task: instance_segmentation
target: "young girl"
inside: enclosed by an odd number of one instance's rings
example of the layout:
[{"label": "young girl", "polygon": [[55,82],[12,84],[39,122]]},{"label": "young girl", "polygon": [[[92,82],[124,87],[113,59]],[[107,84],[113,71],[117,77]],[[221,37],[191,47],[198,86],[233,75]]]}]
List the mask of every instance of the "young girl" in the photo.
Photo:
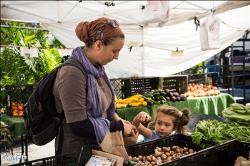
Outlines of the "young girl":
[{"label": "young girl", "polygon": [[148,128],[144,126],[144,125],[150,121],[150,116],[145,112],[140,112],[133,120],[132,124],[136,126],[140,134],[145,137],[143,139],[139,139],[138,142],[145,141],[149,141],[157,139],[168,136],[175,133],[187,134],[187,129],[184,127],[188,124],[190,117],[191,113],[188,109],[184,109],[180,111],[176,108],[171,106],[161,106],[156,109],[156,115],[154,121],[148,124]]}]

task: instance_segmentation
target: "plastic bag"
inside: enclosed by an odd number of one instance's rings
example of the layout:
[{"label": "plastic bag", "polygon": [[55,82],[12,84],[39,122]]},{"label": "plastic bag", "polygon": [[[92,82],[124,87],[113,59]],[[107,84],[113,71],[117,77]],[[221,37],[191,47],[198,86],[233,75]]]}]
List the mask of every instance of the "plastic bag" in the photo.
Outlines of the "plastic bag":
[{"label": "plastic bag", "polygon": [[201,50],[205,51],[206,50],[220,48],[220,24],[219,20],[213,15],[211,14],[204,20],[205,21],[201,23],[200,28],[200,38]]},{"label": "plastic bag", "polygon": [[166,21],[168,17],[169,13],[169,1],[160,1],[148,0],[146,6],[144,10],[143,17],[143,23],[146,23]]}]

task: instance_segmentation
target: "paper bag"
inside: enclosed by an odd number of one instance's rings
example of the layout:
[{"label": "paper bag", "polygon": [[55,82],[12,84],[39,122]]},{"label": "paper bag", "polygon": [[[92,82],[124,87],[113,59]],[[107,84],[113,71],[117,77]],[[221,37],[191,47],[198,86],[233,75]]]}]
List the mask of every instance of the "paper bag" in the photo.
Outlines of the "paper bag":
[{"label": "paper bag", "polygon": [[107,152],[108,153],[123,157],[124,157],[125,160],[128,160],[128,155],[124,145],[123,134],[122,136],[122,131],[117,131],[115,132],[107,132],[104,138],[104,139],[100,145],[103,151]]}]

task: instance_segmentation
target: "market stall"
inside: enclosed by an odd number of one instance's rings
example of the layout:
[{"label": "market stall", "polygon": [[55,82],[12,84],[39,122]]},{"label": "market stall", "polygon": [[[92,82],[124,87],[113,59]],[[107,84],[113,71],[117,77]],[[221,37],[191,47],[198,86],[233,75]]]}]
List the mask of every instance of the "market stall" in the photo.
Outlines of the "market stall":
[{"label": "market stall", "polygon": [[[187,101],[169,102],[164,103],[167,105],[174,106],[179,109],[188,108],[191,110],[192,114],[197,114],[216,115],[221,116],[222,111],[226,108],[231,104],[235,102],[232,96],[226,93],[223,93],[217,96],[196,97],[191,97],[186,100]],[[127,120],[132,121],[133,117],[141,111],[144,111],[148,113],[152,116],[154,114],[153,111],[161,104],[155,104],[149,107],[129,107],[118,109],[117,110],[119,115],[123,118]]]}]

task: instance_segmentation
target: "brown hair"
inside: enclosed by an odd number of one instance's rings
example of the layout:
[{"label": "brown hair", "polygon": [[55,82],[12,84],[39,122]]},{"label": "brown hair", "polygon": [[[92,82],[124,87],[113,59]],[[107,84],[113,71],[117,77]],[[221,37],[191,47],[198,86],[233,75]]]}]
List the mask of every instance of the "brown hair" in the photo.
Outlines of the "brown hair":
[{"label": "brown hair", "polygon": [[[156,113],[162,112],[163,113],[166,115],[169,115],[174,117],[175,119],[173,123],[174,125],[174,130],[178,133],[184,134],[187,130],[187,128],[185,127],[188,123],[190,119],[191,113],[191,111],[189,109],[185,108],[180,111],[176,108],[172,106],[166,106],[162,105],[164,106],[160,106],[156,109]],[[149,126],[148,127],[152,129],[154,128],[156,120],[157,120],[157,113],[156,115],[153,122],[149,124]]]},{"label": "brown hair", "polygon": [[100,40],[101,40],[103,44],[107,46],[108,45],[116,38],[120,38],[124,39],[124,34],[118,24],[115,20],[108,19],[108,18],[103,17],[89,22],[88,21],[84,21],[77,24],[75,31],[76,35],[81,41],[85,43],[86,47],[91,47],[94,43],[95,41]]}]

